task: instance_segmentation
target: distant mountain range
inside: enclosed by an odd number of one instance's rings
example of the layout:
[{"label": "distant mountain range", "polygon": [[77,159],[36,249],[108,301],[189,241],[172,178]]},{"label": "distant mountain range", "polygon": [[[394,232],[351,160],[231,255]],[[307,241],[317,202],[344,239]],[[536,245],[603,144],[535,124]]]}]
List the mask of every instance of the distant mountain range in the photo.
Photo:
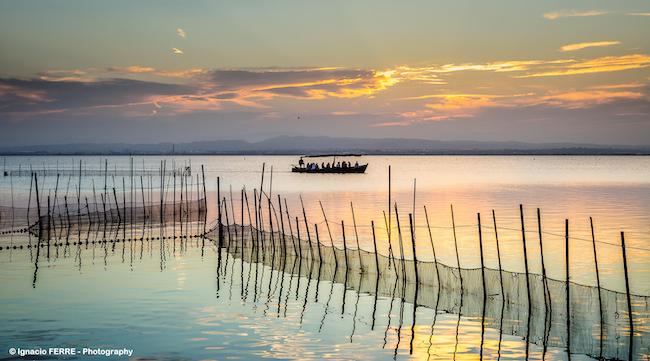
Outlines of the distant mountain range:
[{"label": "distant mountain range", "polygon": [[388,138],[379,139],[369,138],[282,136],[255,142],[239,140],[222,140],[181,143],[136,144],[116,143],[88,143],[26,146],[0,147],[0,154],[11,155],[130,155],[163,155],[177,154],[216,155],[244,154],[249,155],[285,155],[331,153],[354,153],[388,155],[395,154],[430,154],[505,155],[530,154],[549,155],[650,155],[650,146],[632,146],[565,143],[486,142],[482,141],[449,141],[414,139]]}]

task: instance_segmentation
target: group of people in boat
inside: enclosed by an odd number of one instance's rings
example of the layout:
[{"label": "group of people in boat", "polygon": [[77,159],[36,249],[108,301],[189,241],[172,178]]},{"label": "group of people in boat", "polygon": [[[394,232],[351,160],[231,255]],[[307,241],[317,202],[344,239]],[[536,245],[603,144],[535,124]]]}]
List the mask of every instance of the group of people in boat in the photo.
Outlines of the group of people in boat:
[{"label": "group of people in boat", "polygon": [[354,166],[348,161],[327,163],[321,162],[321,164],[315,163],[305,163],[302,156],[299,161],[299,165],[301,168],[305,167],[310,170],[329,169],[340,169],[355,168],[359,167],[359,163],[355,162]]}]

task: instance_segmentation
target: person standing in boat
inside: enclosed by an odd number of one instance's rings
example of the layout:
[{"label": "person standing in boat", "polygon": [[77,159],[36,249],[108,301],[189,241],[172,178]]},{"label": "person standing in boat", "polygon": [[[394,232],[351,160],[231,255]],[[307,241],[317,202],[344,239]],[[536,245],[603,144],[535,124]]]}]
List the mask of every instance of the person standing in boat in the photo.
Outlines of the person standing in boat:
[{"label": "person standing in boat", "polygon": [[299,167],[302,168],[303,168],[305,163],[304,162],[303,157],[301,157],[299,161]]}]

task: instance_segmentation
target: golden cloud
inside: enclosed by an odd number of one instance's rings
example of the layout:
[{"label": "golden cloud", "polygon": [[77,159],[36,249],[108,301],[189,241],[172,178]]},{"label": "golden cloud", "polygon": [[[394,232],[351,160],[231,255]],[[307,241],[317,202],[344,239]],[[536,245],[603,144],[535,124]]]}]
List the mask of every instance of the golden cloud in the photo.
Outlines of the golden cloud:
[{"label": "golden cloud", "polygon": [[147,73],[151,73],[156,71],[156,69],[152,67],[148,67],[135,65],[134,66],[120,67],[110,67],[106,69],[110,72],[123,73],[134,74]]},{"label": "golden cloud", "polygon": [[633,55],[615,56],[609,56],[592,59],[576,61],[556,67],[552,67],[548,70],[544,70],[525,75],[517,76],[520,78],[559,76],[596,73],[618,71],[645,68],[650,66],[650,56],[642,54],[631,54]]},{"label": "golden cloud", "polygon": [[560,48],[560,51],[566,52],[579,50],[592,47],[604,47],[608,46],[617,45],[621,43],[618,41],[600,41],[596,42],[587,42],[577,43],[565,45]]},{"label": "golden cloud", "polygon": [[560,18],[569,17],[588,17],[605,15],[607,13],[602,11],[596,10],[588,10],[584,11],[574,10],[564,10],[560,11],[549,12],[542,15],[544,18],[550,20],[555,20]]},{"label": "golden cloud", "polygon": [[547,105],[572,109],[578,109],[585,108],[620,100],[632,99],[638,99],[647,98],[647,95],[640,92],[624,91],[589,90],[588,90],[576,91],[547,95],[540,98],[540,103]]}]

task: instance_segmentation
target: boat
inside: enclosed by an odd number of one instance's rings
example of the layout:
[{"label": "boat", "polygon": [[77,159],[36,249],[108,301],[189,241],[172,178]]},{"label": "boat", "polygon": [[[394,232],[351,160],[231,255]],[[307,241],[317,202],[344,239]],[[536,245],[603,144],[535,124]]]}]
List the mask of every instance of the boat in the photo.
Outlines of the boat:
[{"label": "boat", "polygon": [[[346,166],[337,165],[336,158],[349,157],[357,157],[362,155],[354,154],[327,154],[323,155],[305,155],[301,157],[298,165],[292,165],[292,172],[297,173],[331,174],[364,174],[368,166],[368,163],[360,164],[356,161],[354,165]],[[324,167],[322,166],[323,162],[319,165],[318,162],[314,162],[310,167],[309,162],[305,163],[302,158],[322,158],[324,157],[333,157],[333,161]]]}]

